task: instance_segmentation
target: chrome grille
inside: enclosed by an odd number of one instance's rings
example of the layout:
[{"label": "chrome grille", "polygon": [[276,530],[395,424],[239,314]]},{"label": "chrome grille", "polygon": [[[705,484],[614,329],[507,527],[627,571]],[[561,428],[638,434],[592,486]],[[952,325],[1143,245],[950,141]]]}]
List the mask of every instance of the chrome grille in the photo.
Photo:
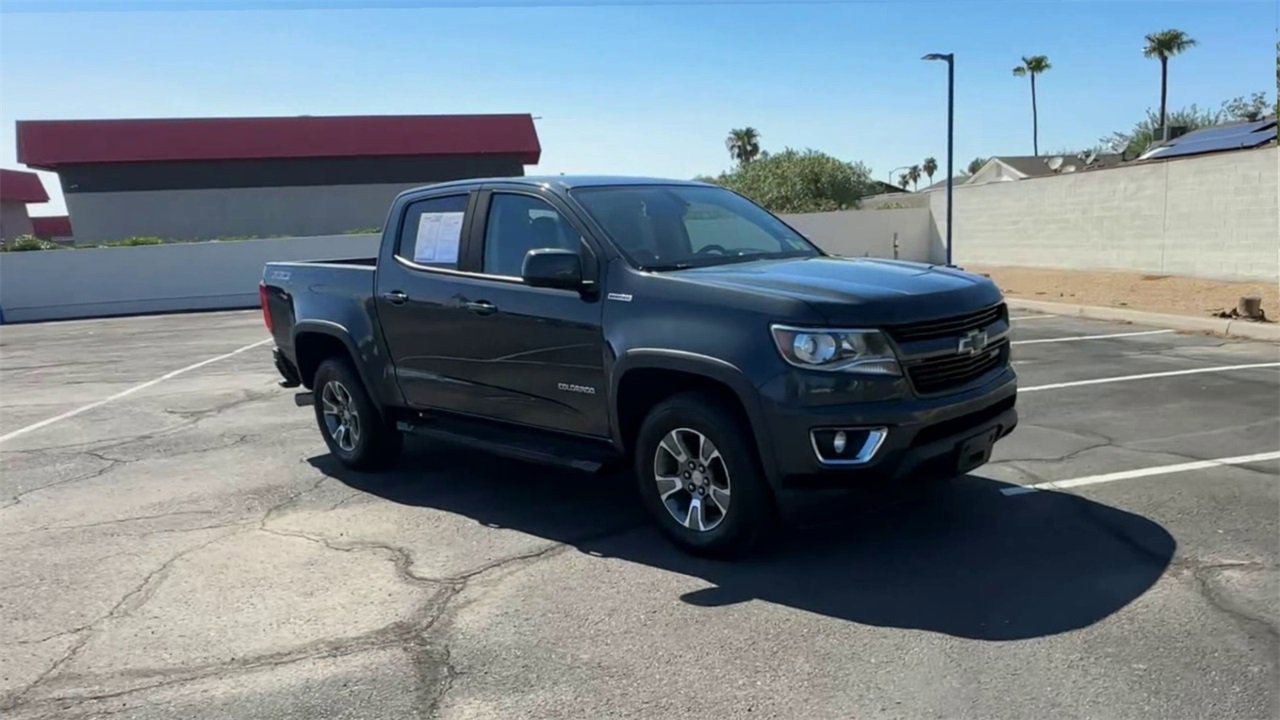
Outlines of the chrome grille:
[{"label": "chrome grille", "polygon": [[1008,339],[1002,339],[993,343],[979,353],[971,354],[956,354],[909,363],[906,367],[906,372],[917,392],[921,394],[935,394],[966,385],[1007,362]]},{"label": "chrome grille", "polygon": [[890,326],[884,329],[894,340],[900,343],[934,339],[951,336],[960,336],[969,331],[983,328],[1007,317],[1006,306],[1003,303],[969,314],[947,318]]}]

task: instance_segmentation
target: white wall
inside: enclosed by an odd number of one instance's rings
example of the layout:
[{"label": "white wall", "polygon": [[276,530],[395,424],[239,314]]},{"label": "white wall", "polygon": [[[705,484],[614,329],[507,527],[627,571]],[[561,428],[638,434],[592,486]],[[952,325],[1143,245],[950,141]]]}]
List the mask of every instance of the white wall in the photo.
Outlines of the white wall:
[{"label": "white wall", "polygon": [[[1280,277],[1280,210],[1278,206],[1280,149],[1273,147],[978,186],[957,186],[954,191],[954,257],[957,264],[998,265],[1115,270],[1221,279],[1277,281]],[[945,193],[934,193],[930,203],[935,225],[945,237]]]},{"label": "white wall", "polygon": [[20,202],[7,201],[0,203],[0,239],[9,240],[32,233],[32,224],[28,215],[26,203]]},{"label": "white wall", "polygon": [[255,307],[258,303],[257,286],[267,261],[371,257],[376,255],[380,237],[371,235],[343,235],[228,242],[0,253],[0,308],[5,322],[16,322],[186,310]]},{"label": "white wall", "polygon": [[[824,213],[781,215],[782,219],[831,254],[853,257],[867,256],[928,262],[940,258],[941,246],[934,229],[930,212],[926,207],[916,208],[873,210],[854,210]],[[897,251],[895,256],[894,239],[897,233]]]}]

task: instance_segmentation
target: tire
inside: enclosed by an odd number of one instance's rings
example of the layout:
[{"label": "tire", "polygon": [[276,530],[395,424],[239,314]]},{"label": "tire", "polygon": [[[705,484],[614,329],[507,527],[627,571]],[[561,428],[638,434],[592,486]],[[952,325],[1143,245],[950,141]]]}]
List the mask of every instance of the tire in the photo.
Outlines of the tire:
[{"label": "tire", "polygon": [[[355,370],[346,358],[330,358],[321,363],[315,374],[313,383],[315,416],[321,433],[332,454],[346,466],[359,470],[385,469],[398,459],[402,444],[402,434],[382,418]],[[345,434],[340,428],[346,427]]]},{"label": "tire", "polygon": [[[663,533],[680,548],[694,555],[728,558],[746,553],[775,526],[774,499],[761,471],[758,456],[750,442],[751,434],[742,418],[711,396],[700,393],[683,393],[667,399],[653,408],[642,423],[635,446],[634,466],[641,500]],[[703,442],[709,440],[715,453],[708,459]],[[678,479],[684,485],[676,491],[673,481]],[[678,476],[671,474],[678,466]],[[686,459],[677,458],[682,451]],[[700,506],[695,512],[694,501]]]}]

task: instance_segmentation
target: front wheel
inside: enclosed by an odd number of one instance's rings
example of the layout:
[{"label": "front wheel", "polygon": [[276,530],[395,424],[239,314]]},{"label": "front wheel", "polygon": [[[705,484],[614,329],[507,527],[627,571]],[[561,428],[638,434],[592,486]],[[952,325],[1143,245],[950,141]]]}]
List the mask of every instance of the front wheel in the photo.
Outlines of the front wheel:
[{"label": "front wheel", "polygon": [[681,548],[694,554],[725,557],[737,556],[750,549],[773,524],[773,498],[759,468],[757,456],[747,439],[752,436],[741,419],[712,396],[687,392],[658,404],[643,421],[636,444],[635,467],[641,498],[661,530]]},{"label": "front wheel", "polygon": [[323,362],[316,371],[313,384],[315,413],[319,428],[331,452],[344,464],[354,469],[366,470],[386,468],[399,457],[402,441],[402,434],[383,420],[370,398],[360,378],[345,358],[332,358]]}]

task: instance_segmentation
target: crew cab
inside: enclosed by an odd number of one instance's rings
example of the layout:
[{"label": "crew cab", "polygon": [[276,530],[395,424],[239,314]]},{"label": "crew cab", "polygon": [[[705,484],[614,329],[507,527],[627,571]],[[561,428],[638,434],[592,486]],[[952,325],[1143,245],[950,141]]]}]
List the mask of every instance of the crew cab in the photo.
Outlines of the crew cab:
[{"label": "crew cab", "polygon": [[287,386],[302,386],[330,451],[344,464],[364,470],[395,462],[405,433],[422,434],[489,452],[593,473],[629,464],[641,500],[666,535],[689,552],[726,556],[748,550],[779,516],[871,483],[904,483],[926,470],[962,474],[988,461],[994,443],[1016,427],[1016,377],[1010,362],[1008,314],[1000,292],[989,280],[951,267],[829,255],[768,211],[728,189],[696,182],[602,177],[523,177],[450,182],[402,192],[391,205],[377,258],[267,263],[260,290],[264,316],[276,343],[275,363]]}]

